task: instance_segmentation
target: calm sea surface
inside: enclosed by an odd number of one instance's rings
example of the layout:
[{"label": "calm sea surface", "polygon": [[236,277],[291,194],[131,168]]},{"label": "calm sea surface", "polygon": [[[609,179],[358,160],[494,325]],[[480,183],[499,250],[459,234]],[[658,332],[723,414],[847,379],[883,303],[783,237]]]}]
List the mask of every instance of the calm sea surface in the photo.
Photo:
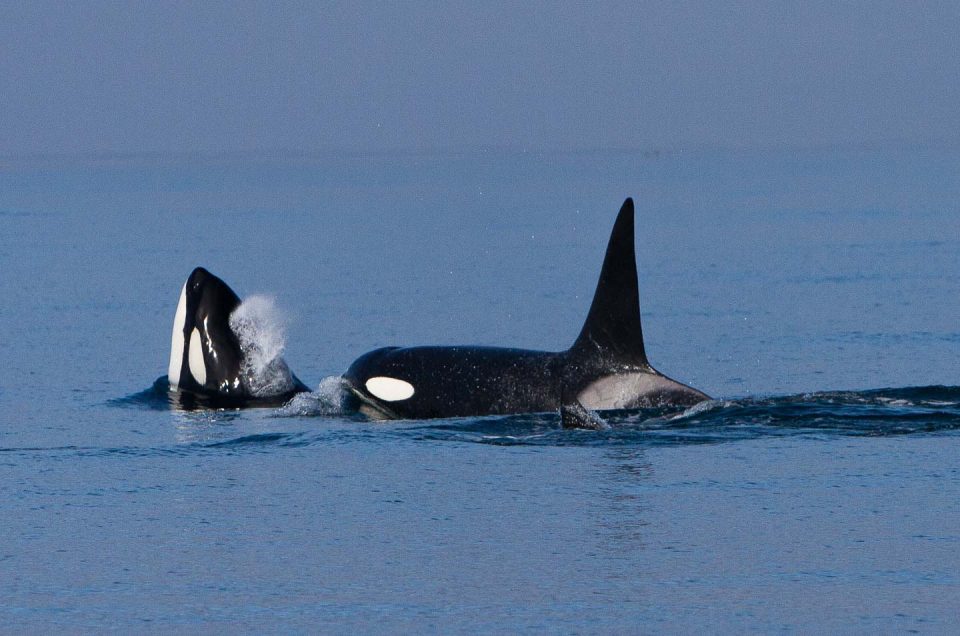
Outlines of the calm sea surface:
[{"label": "calm sea surface", "polygon": [[[634,633],[714,631],[951,632],[960,614],[960,152],[915,149],[900,151],[709,153],[474,154],[319,157],[0,159],[0,627],[3,631],[156,632],[485,632]],[[658,369],[717,398],[696,408],[613,412],[610,432],[562,431],[556,414],[380,423],[340,410],[330,381],[366,350],[385,345],[482,344],[557,350],[570,346],[586,315],[613,219],[625,196],[636,197],[640,292],[648,356]],[[150,388],[166,370],[172,318],[182,282],[196,264],[221,276],[241,295],[268,294],[285,316],[286,361],[316,391],[280,409],[180,412]]]}]

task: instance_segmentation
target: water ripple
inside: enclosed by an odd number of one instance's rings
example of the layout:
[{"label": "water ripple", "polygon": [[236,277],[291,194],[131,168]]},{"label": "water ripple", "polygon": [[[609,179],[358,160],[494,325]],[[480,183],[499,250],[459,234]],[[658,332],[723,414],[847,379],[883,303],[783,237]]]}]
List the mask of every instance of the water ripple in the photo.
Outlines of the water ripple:
[{"label": "water ripple", "polygon": [[[285,449],[344,443],[452,442],[506,446],[666,446],[724,443],[772,437],[805,436],[816,438],[945,434],[960,432],[960,387],[933,386],[879,389],[864,391],[836,391],[703,402],[687,409],[667,408],[609,411],[602,414],[612,427],[607,431],[563,430],[557,414],[547,413],[415,421],[373,422],[339,408],[327,390],[298,397],[298,401],[272,411],[266,421],[293,423],[310,430],[245,432],[230,438],[230,429],[217,428],[217,439],[191,438],[171,447],[153,448],[128,447],[103,449],[65,447],[45,449],[0,449],[0,452],[42,451],[60,453],[101,454],[175,455],[224,452],[269,452]],[[114,401],[112,405],[147,409],[171,408],[166,396],[155,386],[147,391]],[[227,421],[240,432],[249,418],[244,411],[229,411]]]}]

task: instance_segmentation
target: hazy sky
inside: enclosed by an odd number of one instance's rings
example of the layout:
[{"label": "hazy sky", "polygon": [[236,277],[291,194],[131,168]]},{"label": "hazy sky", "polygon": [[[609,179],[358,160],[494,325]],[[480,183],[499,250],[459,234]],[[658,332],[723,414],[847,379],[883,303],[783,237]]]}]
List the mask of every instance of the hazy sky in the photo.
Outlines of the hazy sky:
[{"label": "hazy sky", "polygon": [[533,150],[604,148],[801,146],[934,142],[956,144],[960,139],[960,10],[956,2],[488,2],[401,3],[337,2],[0,2],[0,155],[154,151],[211,153],[266,150],[398,150],[469,149],[496,146]]}]

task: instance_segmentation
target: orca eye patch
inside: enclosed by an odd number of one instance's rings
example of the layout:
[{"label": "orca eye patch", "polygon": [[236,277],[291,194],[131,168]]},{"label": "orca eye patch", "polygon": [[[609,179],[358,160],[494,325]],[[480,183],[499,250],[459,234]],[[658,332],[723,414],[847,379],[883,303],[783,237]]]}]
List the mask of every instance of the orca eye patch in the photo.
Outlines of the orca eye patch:
[{"label": "orca eye patch", "polygon": [[390,402],[406,400],[414,395],[415,391],[413,386],[406,381],[394,378],[381,376],[377,376],[368,379],[365,383],[365,387],[370,394],[379,399]]}]

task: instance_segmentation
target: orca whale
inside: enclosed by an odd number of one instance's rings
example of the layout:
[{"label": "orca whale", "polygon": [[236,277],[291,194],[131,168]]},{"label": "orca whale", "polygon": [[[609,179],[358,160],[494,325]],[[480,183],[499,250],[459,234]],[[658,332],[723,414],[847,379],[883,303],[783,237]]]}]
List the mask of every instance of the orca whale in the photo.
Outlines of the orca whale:
[{"label": "orca whale", "polygon": [[621,208],[612,231],[591,308],[577,340],[567,351],[551,352],[480,346],[442,346],[386,347],[369,352],[355,360],[343,377],[351,391],[360,399],[362,412],[377,419],[421,419],[560,411],[564,427],[603,428],[604,423],[591,411],[673,405],[688,406],[711,398],[704,393],[658,373],[647,360],[642,335],[634,239],[634,204],[628,197]]},{"label": "orca whale", "polygon": [[286,402],[293,394],[309,390],[290,370],[282,357],[263,360],[255,342],[246,341],[236,330],[237,322],[231,323],[231,317],[241,305],[241,300],[227,284],[203,268],[198,266],[190,275],[182,288],[174,319],[167,381],[174,405],[184,408],[206,407],[225,408],[278,405]]}]

